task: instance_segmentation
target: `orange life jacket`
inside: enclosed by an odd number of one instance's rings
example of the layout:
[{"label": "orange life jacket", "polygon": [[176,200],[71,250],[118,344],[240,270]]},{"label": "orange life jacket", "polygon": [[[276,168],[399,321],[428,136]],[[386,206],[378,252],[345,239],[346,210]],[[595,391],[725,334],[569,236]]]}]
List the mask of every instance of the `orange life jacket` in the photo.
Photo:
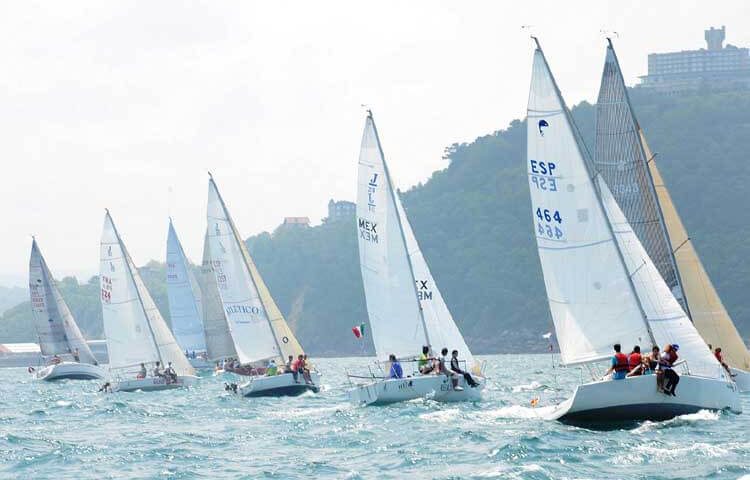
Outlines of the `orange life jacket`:
[{"label": "orange life jacket", "polygon": [[626,372],[629,370],[628,365],[628,357],[624,354],[620,352],[616,352],[614,356],[616,363],[614,367],[614,371],[619,372]]}]

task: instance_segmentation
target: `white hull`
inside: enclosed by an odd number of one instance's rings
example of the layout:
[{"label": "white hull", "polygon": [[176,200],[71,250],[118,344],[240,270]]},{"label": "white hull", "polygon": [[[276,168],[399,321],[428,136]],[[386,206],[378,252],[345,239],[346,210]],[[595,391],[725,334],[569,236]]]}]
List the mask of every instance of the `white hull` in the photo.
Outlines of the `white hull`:
[{"label": "white hull", "polygon": [[168,383],[165,377],[149,377],[142,379],[131,379],[127,380],[113,381],[111,386],[113,392],[118,392],[151,391],[156,391],[183,388],[192,384],[198,378],[194,376],[178,376],[176,382]]},{"label": "white hull", "polygon": [[741,393],[750,392],[750,372],[743,370],[731,367],[730,369],[732,374],[734,375],[733,379],[737,385],[738,388]]},{"label": "white hull", "polygon": [[544,418],[570,423],[603,423],[623,421],[657,420],[666,420],[682,414],[694,413],[700,410],[727,410],[741,414],[742,408],[737,386],[733,383],[721,380],[682,375],[676,390],[676,397],[657,391],[655,375],[645,375],[621,380],[611,380],[594,382],[578,386],[571,398],[560,404]]},{"label": "white hull", "polygon": [[264,396],[295,396],[310,391],[317,393],[320,389],[320,374],[314,370],[310,375],[312,383],[308,385],[302,375],[298,375],[298,379],[295,383],[293,375],[289,373],[273,376],[263,376],[251,377],[250,381],[244,384],[239,387],[239,393],[245,397]]},{"label": "white hull", "polygon": [[446,402],[473,401],[480,399],[486,381],[482,378],[474,375],[474,379],[480,384],[476,387],[472,388],[467,385],[464,378],[460,376],[458,385],[464,390],[454,390],[451,379],[444,375],[425,375],[399,379],[387,379],[375,381],[371,383],[358,386],[349,392],[350,400],[354,403],[362,405],[372,405],[393,403],[421,398],[429,398],[437,401]]},{"label": "white hull", "polygon": [[74,362],[63,362],[61,363],[47,366],[35,372],[35,378],[39,380],[48,381],[52,381],[65,379],[88,380],[102,379],[105,378],[105,372],[101,367],[90,364]]}]

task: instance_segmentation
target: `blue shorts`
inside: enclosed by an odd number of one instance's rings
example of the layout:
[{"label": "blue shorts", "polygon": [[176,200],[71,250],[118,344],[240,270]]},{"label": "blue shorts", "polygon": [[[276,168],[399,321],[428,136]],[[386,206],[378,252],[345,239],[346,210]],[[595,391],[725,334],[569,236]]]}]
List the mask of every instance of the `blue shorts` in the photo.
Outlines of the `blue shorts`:
[{"label": "blue shorts", "polygon": [[614,373],[613,371],[612,378],[614,380],[621,380],[626,378],[626,373],[628,372],[622,371],[615,371]]}]

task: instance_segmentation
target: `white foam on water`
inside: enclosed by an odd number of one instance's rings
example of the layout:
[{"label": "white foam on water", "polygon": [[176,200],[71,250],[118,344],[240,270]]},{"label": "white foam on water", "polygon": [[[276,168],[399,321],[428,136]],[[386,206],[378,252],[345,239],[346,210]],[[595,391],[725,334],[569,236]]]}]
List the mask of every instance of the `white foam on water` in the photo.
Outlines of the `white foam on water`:
[{"label": "white foam on water", "polygon": [[59,407],[67,407],[72,405],[72,402],[70,401],[59,400],[55,402],[55,405]]},{"label": "white foam on water", "polygon": [[477,416],[492,420],[501,418],[518,419],[527,419],[542,418],[546,415],[553,412],[556,407],[554,406],[536,407],[527,407],[519,405],[510,405],[512,406],[503,407],[478,413]]},{"label": "white foam on water", "polygon": [[[699,442],[688,445],[682,445],[676,444],[670,445],[666,445],[662,443],[656,444],[642,444],[634,446],[632,450],[637,453],[658,463],[698,457],[717,458],[725,456],[729,453],[729,450],[714,444]],[[624,461],[623,463],[632,463],[632,458],[630,462]]]},{"label": "white foam on water", "polygon": [[537,381],[533,381],[529,384],[525,384],[514,386],[511,391],[514,393],[537,390],[544,386]]},{"label": "white foam on water", "polygon": [[451,408],[449,409],[441,410],[420,414],[419,417],[420,419],[440,423],[447,423],[452,421],[456,419],[459,414],[460,410],[457,408]]},{"label": "white foam on water", "polygon": [[545,472],[544,468],[537,464],[526,464],[518,466],[510,465],[499,465],[490,470],[482,471],[476,473],[474,476],[484,478],[526,478],[530,473],[541,472]]},{"label": "white foam on water", "polygon": [[339,410],[344,410],[351,409],[352,405],[333,405],[335,406],[321,407],[299,408],[284,410],[275,410],[268,413],[269,416],[281,419],[315,418],[325,416],[325,415],[334,413]]},{"label": "white foam on water", "polygon": [[656,429],[669,428],[681,425],[688,425],[694,423],[709,421],[717,421],[720,419],[721,413],[717,411],[701,410],[695,413],[681,415],[669,420],[658,422],[647,421],[637,428],[632,431],[633,434],[642,434]]}]

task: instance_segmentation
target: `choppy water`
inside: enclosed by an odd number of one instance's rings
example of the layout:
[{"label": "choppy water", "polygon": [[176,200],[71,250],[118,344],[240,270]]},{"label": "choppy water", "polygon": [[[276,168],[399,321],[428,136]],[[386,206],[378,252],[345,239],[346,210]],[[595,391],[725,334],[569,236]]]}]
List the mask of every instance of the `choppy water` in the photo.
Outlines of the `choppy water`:
[{"label": "choppy water", "polygon": [[[577,370],[551,369],[548,355],[506,355],[485,357],[490,380],[481,403],[440,404],[427,400],[382,407],[354,407],[347,402],[344,367],[367,364],[365,359],[321,359],[317,363],[325,376],[323,393],[289,399],[243,399],[223,392],[224,377],[205,377],[190,390],[147,393],[96,394],[97,382],[40,383],[30,380],[24,369],[0,369],[0,478],[40,479],[45,478],[339,478],[346,479],[433,478],[437,479],[548,478],[736,478],[750,474],[750,395],[744,398],[745,415],[703,412],[660,423],[647,422],[627,430],[593,431],[538,419],[539,409],[567,396],[581,377]],[[530,400],[539,396],[540,408],[530,408]]]}]

